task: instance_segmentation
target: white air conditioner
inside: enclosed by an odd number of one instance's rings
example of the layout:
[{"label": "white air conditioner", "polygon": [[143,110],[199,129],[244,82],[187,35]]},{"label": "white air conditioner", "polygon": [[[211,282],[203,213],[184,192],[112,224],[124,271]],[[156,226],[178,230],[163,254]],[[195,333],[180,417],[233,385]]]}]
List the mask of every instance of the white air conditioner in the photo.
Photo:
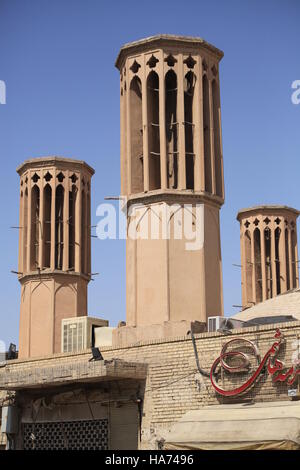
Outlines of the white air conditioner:
[{"label": "white air conditioner", "polygon": [[208,332],[214,332],[219,330],[220,329],[225,328],[230,330],[233,329],[238,329],[242,328],[245,322],[230,318],[221,316],[211,316],[213,317],[208,317]]},{"label": "white air conditioner", "polygon": [[102,319],[85,316],[83,317],[75,317],[62,320],[62,326],[61,349],[62,352],[77,352],[88,349],[95,345],[95,332],[97,328],[102,327],[108,327],[108,321]]}]

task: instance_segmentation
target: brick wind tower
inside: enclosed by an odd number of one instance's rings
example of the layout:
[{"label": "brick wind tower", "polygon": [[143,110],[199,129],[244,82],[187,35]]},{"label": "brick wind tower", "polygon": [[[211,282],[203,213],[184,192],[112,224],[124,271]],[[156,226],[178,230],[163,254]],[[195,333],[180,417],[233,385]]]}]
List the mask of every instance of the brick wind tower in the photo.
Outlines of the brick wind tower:
[{"label": "brick wind tower", "polygon": [[[170,335],[174,324],[183,325],[180,333],[185,334],[187,329],[185,322],[198,321],[205,324],[208,316],[223,314],[219,211],[224,201],[224,192],[220,110],[219,63],[223,55],[221,51],[199,38],[167,35],[159,35],[127,44],[121,48],[116,63],[120,73],[121,129],[121,194],[127,197],[128,221],[137,214],[134,208],[138,204],[143,204],[148,214],[177,203],[180,211],[184,214],[184,204],[190,204],[193,215],[193,224],[202,230],[204,243],[199,250],[189,252],[186,248],[186,239],[178,240],[174,235],[174,222],[170,219],[170,240],[163,239],[160,232],[158,239],[127,239],[127,326],[135,328],[159,324],[169,325],[169,330],[160,330],[159,335]],[[201,217],[197,217],[195,208],[198,203],[203,209]]]},{"label": "brick wind tower", "polygon": [[19,357],[24,358],[53,354],[61,351],[61,319],[87,315],[87,288],[91,275],[90,214],[90,198],[91,180],[94,170],[82,161],[58,157],[45,157],[27,160],[17,168],[20,179],[20,226],[19,249],[19,279],[21,286],[21,303],[19,335]]},{"label": "brick wind tower", "polygon": [[246,308],[276,296],[299,286],[297,235],[297,218],[300,212],[290,207],[278,205],[263,205],[240,210],[236,217],[240,224],[241,259],[242,281],[242,306]]}]

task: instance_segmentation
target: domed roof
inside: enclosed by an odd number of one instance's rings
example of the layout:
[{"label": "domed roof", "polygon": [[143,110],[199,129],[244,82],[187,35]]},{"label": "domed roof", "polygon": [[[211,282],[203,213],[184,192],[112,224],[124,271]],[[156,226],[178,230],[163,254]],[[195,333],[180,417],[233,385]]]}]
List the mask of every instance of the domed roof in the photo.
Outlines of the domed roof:
[{"label": "domed roof", "polygon": [[296,320],[300,320],[300,288],[295,288],[277,296],[257,304],[251,307],[245,309],[230,318],[244,321],[248,321],[255,318],[260,317],[264,317],[281,316],[285,315],[293,316]]}]

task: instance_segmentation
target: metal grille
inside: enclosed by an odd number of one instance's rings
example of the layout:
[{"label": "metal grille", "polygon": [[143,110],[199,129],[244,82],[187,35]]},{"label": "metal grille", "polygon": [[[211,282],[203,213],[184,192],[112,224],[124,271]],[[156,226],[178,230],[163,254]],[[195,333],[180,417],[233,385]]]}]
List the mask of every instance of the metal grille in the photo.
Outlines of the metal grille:
[{"label": "metal grille", "polygon": [[77,320],[77,321],[73,323],[63,324],[63,352],[74,352],[83,350],[86,346],[84,341],[86,333],[86,322]]},{"label": "metal grille", "polygon": [[108,450],[108,419],[101,420],[96,420],[61,422],[27,423],[23,423],[24,450]]}]

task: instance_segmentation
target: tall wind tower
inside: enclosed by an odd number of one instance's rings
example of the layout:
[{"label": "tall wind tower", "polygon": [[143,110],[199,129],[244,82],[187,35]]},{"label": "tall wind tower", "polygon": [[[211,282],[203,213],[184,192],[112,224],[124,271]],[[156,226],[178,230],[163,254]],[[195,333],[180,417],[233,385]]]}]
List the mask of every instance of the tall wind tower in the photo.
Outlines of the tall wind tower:
[{"label": "tall wind tower", "polygon": [[17,168],[20,179],[20,226],[19,249],[19,280],[21,284],[21,303],[19,337],[19,357],[24,358],[53,354],[61,351],[61,319],[87,315],[87,286],[91,276],[90,213],[90,200],[91,180],[94,170],[82,161],[58,157],[44,157],[27,160]]},{"label": "tall wind tower", "polygon": [[[133,327],[148,326],[167,322],[172,326],[173,322],[196,321],[206,323],[208,316],[223,314],[219,211],[224,201],[224,191],[220,104],[219,62],[224,55],[220,50],[199,38],[167,35],[159,35],[127,44],[122,47],[117,58],[116,65],[120,72],[121,148],[121,194],[127,198],[127,215],[129,224],[135,218],[144,219],[146,213],[151,216],[152,224],[156,213],[161,214],[172,206],[178,205],[177,217],[170,215],[170,238],[162,237],[162,220],[159,215],[159,235],[154,238],[143,239],[139,234],[139,223],[136,224],[136,237],[127,237],[127,325]],[[191,213],[194,228],[201,234],[201,246],[196,249],[187,249],[188,237],[176,238],[174,225],[180,215],[185,224],[187,212]],[[198,213],[195,206],[202,207]]]}]

